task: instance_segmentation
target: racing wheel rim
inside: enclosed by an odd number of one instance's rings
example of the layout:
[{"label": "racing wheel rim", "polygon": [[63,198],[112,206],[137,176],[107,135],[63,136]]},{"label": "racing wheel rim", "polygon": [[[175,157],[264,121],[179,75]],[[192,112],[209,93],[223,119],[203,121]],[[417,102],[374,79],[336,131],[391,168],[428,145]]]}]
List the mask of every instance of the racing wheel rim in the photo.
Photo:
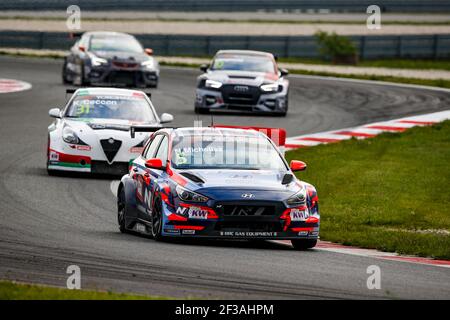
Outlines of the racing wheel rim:
[{"label": "racing wheel rim", "polygon": [[162,210],[160,201],[156,200],[155,203],[154,208],[152,212],[152,233],[154,238],[157,238],[161,236],[162,218],[161,212]]},{"label": "racing wheel rim", "polygon": [[119,194],[117,202],[118,210],[118,222],[120,231],[124,232],[125,230],[125,210],[124,191],[122,190]]}]

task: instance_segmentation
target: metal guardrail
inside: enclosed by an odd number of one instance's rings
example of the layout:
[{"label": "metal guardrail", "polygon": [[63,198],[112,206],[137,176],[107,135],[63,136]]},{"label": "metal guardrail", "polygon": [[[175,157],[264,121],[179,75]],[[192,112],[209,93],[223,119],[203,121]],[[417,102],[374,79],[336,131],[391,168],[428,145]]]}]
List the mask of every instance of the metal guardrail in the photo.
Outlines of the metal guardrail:
[{"label": "metal guardrail", "polygon": [[220,11],[232,11],[236,12],[261,10],[266,11],[282,10],[292,12],[314,10],[312,11],[326,10],[332,12],[364,12],[369,5],[378,4],[383,12],[434,12],[439,13],[450,12],[450,0],[379,0],[375,3],[371,0],[258,0],[125,0],[104,0],[100,1],[94,0],[2,0],[0,3],[0,10],[65,10],[69,5],[76,4],[80,6],[83,10],[132,10],[171,11],[207,11],[211,12]]},{"label": "metal guardrail", "polygon": [[[319,56],[316,40],[314,36],[237,36],[225,35],[215,36],[193,35],[173,35],[135,34],[145,47],[153,48],[156,55],[175,56],[210,56],[220,49],[247,49],[267,51],[276,54],[281,57],[294,57],[315,58]],[[379,36],[350,36],[359,49],[360,57],[364,59],[381,58],[400,58],[404,57],[415,58],[450,58],[450,34],[442,35],[405,35],[395,36],[391,35]],[[58,32],[16,31],[0,31],[0,47],[66,50],[73,46],[74,40],[69,38],[68,33]]]}]

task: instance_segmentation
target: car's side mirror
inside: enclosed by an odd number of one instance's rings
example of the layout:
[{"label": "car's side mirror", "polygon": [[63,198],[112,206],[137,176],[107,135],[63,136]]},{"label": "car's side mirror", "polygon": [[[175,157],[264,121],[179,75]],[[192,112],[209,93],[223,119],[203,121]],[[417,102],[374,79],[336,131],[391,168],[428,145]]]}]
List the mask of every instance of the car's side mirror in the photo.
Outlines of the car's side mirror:
[{"label": "car's side mirror", "polygon": [[167,113],[163,113],[160,118],[160,123],[165,123],[172,122],[174,118],[172,114]]},{"label": "car's side mirror", "polygon": [[86,50],[86,49],[83,45],[79,45],[78,49],[83,52],[87,51]]},{"label": "car's side mirror", "polygon": [[207,71],[209,67],[209,65],[207,64],[203,64],[200,66],[200,70],[203,72],[207,72]]},{"label": "car's side mirror", "polygon": [[53,118],[61,118],[61,110],[58,108],[53,108],[49,110],[49,116]]},{"label": "car's side mirror", "polygon": [[293,172],[298,171],[304,171],[307,167],[306,163],[301,161],[296,160],[292,160],[290,163],[290,168]]},{"label": "car's side mirror", "polygon": [[148,159],[145,163],[145,166],[148,168],[150,168],[162,170],[163,168],[162,160],[157,158],[150,158],[152,159]]},{"label": "car's side mirror", "polygon": [[149,48],[147,48],[144,50],[147,55],[152,56],[153,54],[153,49]]},{"label": "car's side mirror", "polygon": [[282,77],[286,76],[290,73],[289,72],[287,69],[281,68],[280,68],[280,73]]}]

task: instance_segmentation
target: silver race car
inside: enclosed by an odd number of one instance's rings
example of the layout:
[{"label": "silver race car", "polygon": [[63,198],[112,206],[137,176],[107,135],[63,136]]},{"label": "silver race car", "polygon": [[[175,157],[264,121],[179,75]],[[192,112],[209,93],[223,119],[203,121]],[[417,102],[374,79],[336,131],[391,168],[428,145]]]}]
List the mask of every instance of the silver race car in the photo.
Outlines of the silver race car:
[{"label": "silver race car", "polygon": [[270,53],[245,50],[222,50],[217,52],[210,65],[202,65],[201,70],[205,73],[198,77],[195,106],[196,113],[215,110],[234,110],[252,112],[266,112],[285,116],[288,109],[288,102],[289,82],[286,78],[288,70],[278,68],[274,56]]},{"label": "silver race car", "polygon": [[153,52],[152,49],[144,49],[134,36],[128,34],[115,32],[86,32],[81,35],[74,34],[80,37],[70,50],[70,54],[65,58],[62,73],[62,79],[64,84],[87,85],[106,85],[138,87],[157,87],[159,79],[159,65],[156,59],[152,56]]}]

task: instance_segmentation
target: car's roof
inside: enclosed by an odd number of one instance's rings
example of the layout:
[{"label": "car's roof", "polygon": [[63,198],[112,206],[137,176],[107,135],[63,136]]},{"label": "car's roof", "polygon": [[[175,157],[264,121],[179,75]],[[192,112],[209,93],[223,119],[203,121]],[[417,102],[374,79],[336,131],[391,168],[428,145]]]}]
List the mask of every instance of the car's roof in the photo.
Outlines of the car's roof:
[{"label": "car's roof", "polygon": [[76,90],[74,94],[75,95],[76,95],[84,91],[86,91],[90,94],[111,94],[128,95],[132,95],[136,93],[137,93],[145,95],[145,93],[141,91],[137,90],[128,89],[116,88],[110,88],[104,87],[106,88],[99,87],[96,87],[92,88],[81,88]]},{"label": "car's roof", "polygon": [[224,54],[237,55],[245,55],[262,56],[269,57],[273,58],[273,54],[272,54],[268,52],[259,51],[249,50],[220,50],[215,54],[218,55]]},{"label": "car's roof", "polygon": [[265,135],[257,130],[249,129],[232,128],[214,127],[181,127],[183,128],[163,129],[160,130],[170,130],[173,134],[177,134],[182,136],[205,135],[216,135],[231,136],[254,137],[265,137]]},{"label": "car's roof", "polygon": [[85,32],[84,35],[95,36],[101,36],[118,37],[134,37],[131,35],[126,33],[109,31],[87,31],[89,32]]}]

